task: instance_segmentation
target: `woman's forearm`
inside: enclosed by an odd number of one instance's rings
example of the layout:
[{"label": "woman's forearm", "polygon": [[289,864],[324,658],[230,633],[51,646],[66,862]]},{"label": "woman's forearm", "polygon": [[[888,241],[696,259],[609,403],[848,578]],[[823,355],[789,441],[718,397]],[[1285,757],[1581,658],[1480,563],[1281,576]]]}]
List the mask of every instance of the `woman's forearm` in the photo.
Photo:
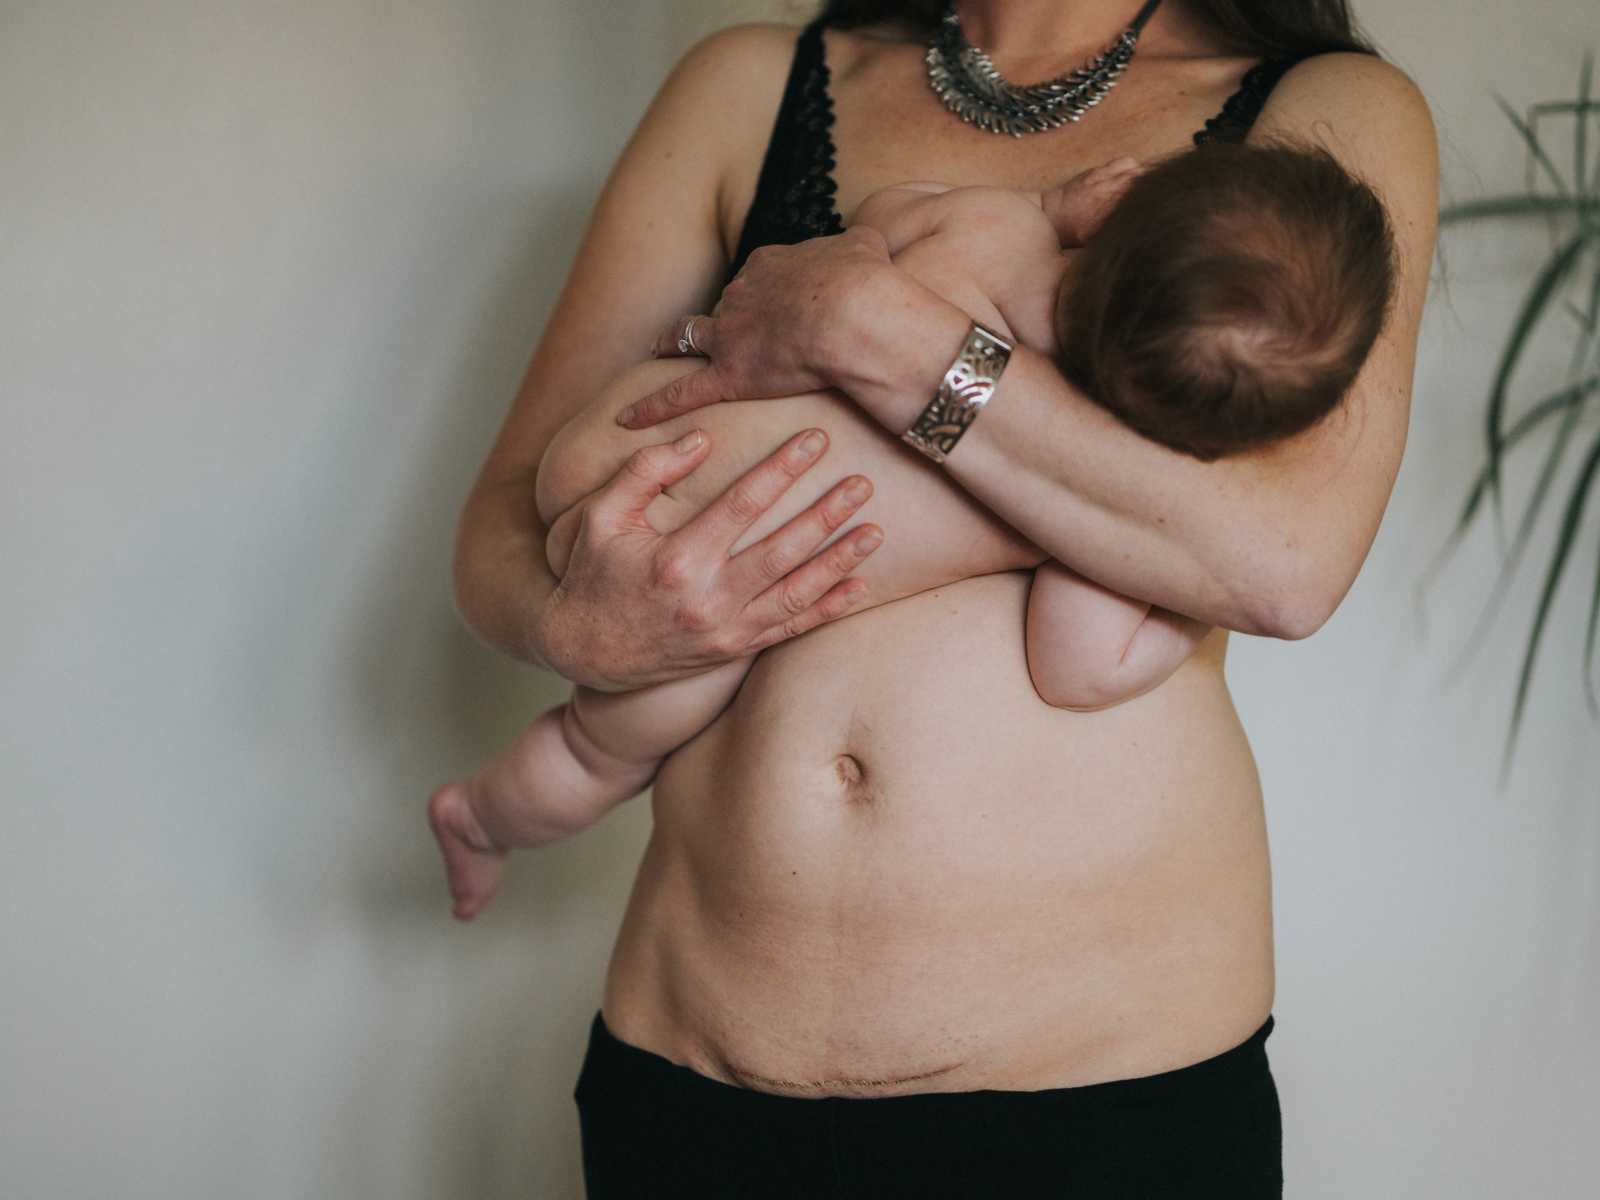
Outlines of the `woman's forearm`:
[{"label": "woman's forearm", "polygon": [[[1359,504],[1339,454],[1290,446],[1203,464],[1130,431],[1066,380],[1050,359],[1019,347],[988,405],[940,469],[1053,557],[1108,588],[1225,628],[1276,637],[1302,637],[1320,626],[1348,589],[1375,531],[1381,502],[1366,515],[1332,511],[1331,506]],[[840,327],[853,331],[848,342],[822,350],[836,383],[892,433],[904,431],[935,390],[969,323],[966,314],[889,266],[860,285]],[[876,324],[895,335],[861,340]]]},{"label": "woman's forearm", "polygon": [[464,504],[457,526],[452,574],[455,605],[464,622],[486,644],[514,658],[537,666],[550,666],[539,650],[535,621],[558,584],[545,559],[545,529],[539,521],[533,501],[533,479],[520,477],[511,480],[481,481]]}]

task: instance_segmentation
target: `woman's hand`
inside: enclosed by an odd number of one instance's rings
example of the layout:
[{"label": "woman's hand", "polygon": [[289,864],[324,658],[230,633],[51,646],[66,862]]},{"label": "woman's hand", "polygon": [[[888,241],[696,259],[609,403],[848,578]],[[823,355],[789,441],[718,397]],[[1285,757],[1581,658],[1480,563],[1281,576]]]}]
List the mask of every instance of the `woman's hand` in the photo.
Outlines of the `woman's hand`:
[{"label": "woman's hand", "polygon": [[566,571],[538,616],[534,635],[543,661],[569,680],[601,690],[625,690],[688,675],[765,648],[845,614],[865,596],[866,582],[846,578],[883,540],[877,525],[861,524],[817,554],[817,550],[872,494],[865,477],[847,477],[777,530],[733,555],[730,547],[826,450],[826,434],[814,429],[797,434],[735,481],[725,492],[679,530],[661,535],[644,519],[646,506],[666,487],[688,475],[703,461],[710,441],[702,431],[636,451],[607,485],[585,499]]},{"label": "woman's hand", "polygon": [[652,351],[658,356],[677,354],[689,320],[693,320],[693,346],[710,361],[704,369],[687,375],[624,409],[617,419],[624,427],[643,428],[718,401],[794,395],[834,385],[824,365],[832,359],[831,344],[849,327],[845,315],[851,291],[873,273],[891,267],[885,240],[876,230],[862,228],[789,246],[766,246],[756,249],[724,291],[712,315],[680,319],[658,338]]}]

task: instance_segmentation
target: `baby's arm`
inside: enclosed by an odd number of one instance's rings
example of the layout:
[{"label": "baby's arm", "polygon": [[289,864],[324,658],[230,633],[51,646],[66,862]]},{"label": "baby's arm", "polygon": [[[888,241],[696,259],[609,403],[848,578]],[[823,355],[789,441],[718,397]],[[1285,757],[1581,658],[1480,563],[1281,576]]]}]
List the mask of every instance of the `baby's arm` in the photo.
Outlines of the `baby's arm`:
[{"label": "baby's arm", "polygon": [[946,211],[945,206],[930,202],[931,198],[956,189],[952,184],[930,181],[908,181],[879,189],[861,200],[848,222],[849,227],[870,227],[884,236],[890,257],[894,257],[912,243],[936,232]]},{"label": "baby's arm", "polygon": [[1166,680],[1192,653],[1210,628],[1202,622],[1117,594],[1073,572],[1053,559],[1036,567],[1029,595],[1026,622],[1026,652],[1031,679],[1040,698],[1055,707],[1086,711],[1108,707],[1147,692]]},{"label": "baby's arm", "polygon": [[[1084,171],[1066,181],[1037,193],[1022,191],[1016,193],[1038,207],[1054,231],[1060,249],[1081,248],[1097,230],[1133,179],[1145,168],[1134,159],[1124,157]],[[861,201],[847,223],[852,227],[867,226],[884,235],[891,258],[916,241],[948,229],[952,223],[959,225],[965,216],[960,209],[934,199],[954,190],[993,193],[1003,188],[960,188],[948,183],[932,181],[907,181],[879,189]]]}]

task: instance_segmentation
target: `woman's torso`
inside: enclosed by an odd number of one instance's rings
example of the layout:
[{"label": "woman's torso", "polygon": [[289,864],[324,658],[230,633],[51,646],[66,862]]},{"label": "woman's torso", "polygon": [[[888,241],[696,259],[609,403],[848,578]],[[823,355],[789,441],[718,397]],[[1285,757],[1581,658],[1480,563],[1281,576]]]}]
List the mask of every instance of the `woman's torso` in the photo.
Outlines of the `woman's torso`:
[{"label": "woman's torso", "polygon": [[[1255,767],[1222,678],[1221,636],[1156,691],[1100,714],[1051,710],[1032,692],[1023,651],[1026,572],[1008,571],[937,588],[860,614],[763,653],[728,711],[663,765],[653,792],[654,825],[607,976],[603,1012],[617,1036],[729,1083],[800,1095],[1041,1088],[1151,1073],[1205,1058],[1244,1040],[1272,1006],[1271,906],[1266,836]],[[1122,153],[1144,158],[1177,149],[1236,87],[1248,60],[1149,56],[1136,59],[1117,91],[1079,127],[1019,141],[975,133],[938,108],[922,83],[919,46],[829,30],[838,211],[896,179],[935,178],[1035,189]],[[727,201],[723,236],[732,248],[757,180],[754,166]]]}]

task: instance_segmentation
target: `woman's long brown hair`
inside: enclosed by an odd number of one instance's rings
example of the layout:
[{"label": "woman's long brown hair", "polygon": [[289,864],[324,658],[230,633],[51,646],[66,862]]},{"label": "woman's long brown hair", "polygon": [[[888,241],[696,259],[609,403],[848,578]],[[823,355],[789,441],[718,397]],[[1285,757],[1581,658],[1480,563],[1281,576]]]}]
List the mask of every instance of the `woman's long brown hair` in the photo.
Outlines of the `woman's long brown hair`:
[{"label": "woman's long brown hair", "polygon": [[[1225,37],[1263,56],[1302,55],[1332,51],[1378,53],[1356,26],[1347,0],[1189,0]],[[821,8],[830,23],[847,26],[897,21],[930,29],[944,16],[945,0],[828,0]],[[1138,6],[1130,0],[1128,5],[1130,20]]]}]

